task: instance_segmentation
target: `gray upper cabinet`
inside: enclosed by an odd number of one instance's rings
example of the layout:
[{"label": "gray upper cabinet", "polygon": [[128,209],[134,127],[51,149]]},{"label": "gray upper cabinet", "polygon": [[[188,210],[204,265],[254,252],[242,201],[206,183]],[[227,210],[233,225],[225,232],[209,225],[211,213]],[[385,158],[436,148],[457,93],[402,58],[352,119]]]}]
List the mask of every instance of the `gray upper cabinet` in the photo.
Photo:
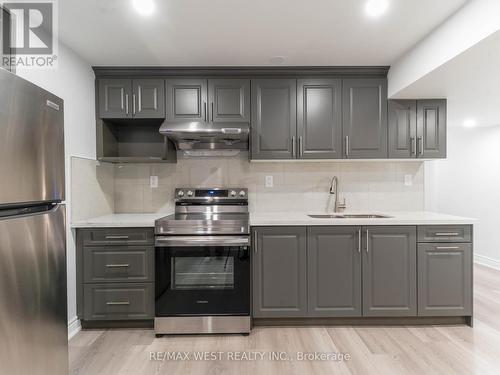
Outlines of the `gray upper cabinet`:
[{"label": "gray upper cabinet", "polygon": [[416,112],[417,102],[414,100],[390,100],[388,104],[388,146],[389,158],[414,158],[417,156],[416,151],[416,129]]},{"label": "gray upper cabinet", "polygon": [[250,122],[250,79],[208,79],[209,114],[209,121],[215,123],[238,122]]},{"label": "gray upper cabinet", "polygon": [[342,158],[342,136],[341,79],[299,79],[297,82],[297,114],[298,158],[325,159],[329,159]]},{"label": "gray upper cabinet", "polygon": [[254,229],[253,274],[253,316],[257,318],[286,317],[305,317],[307,313],[307,290],[306,267],[306,227],[258,227]]},{"label": "gray upper cabinet", "polygon": [[124,79],[103,79],[98,81],[99,93],[99,117],[102,119],[122,119],[127,118],[160,119],[165,117],[165,84],[163,79],[142,79],[138,80]]},{"label": "gray upper cabinet", "polygon": [[418,157],[425,158],[446,158],[446,99],[437,99],[435,100],[417,100],[417,149]]},{"label": "gray upper cabinet", "polygon": [[141,79],[139,80],[133,80],[133,114],[135,118],[165,118],[165,81],[162,79]]},{"label": "gray upper cabinet", "polygon": [[337,226],[339,227],[308,227],[307,259],[308,275],[308,316],[333,317],[361,316],[362,312],[361,271],[361,227]]},{"label": "gray upper cabinet", "polygon": [[363,228],[365,236],[365,250],[363,254],[363,312],[365,316],[415,316],[417,311],[416,242],[416,227],[410,226],[374,226]]},{"label": "gray upper cabinet", "polygon": [[167,79],[166,83],[167,121],[208,121],[207,95],[207,79]]},{"label": "gray upper cabinet", "polygon": [[252,110],[251,115],[252,119],[251,150],[251,155],[252,159],[291,159],[296,157],[296,79],[257,79],[252,81]]},{"label": "gray upper cabinet", "polygon": [[387,158],[387,80],[378,78],[362,78],[358,79],[343,79],[343,96],[342,98],[343,118],[344,152],[346,158]]},{"label": "gray upper cabinet", "polygon": [[129,79],[100,79],[98,83],[99,111],[99,117],[105,119],[132,118],[132,113],[130,100],[132,96],[132,81]]},{"label": "gray upper cabinet", "polygon": [[470,316],[472,312],[472,243],[442,243],[436,244],[427,243],[418,245],[418,315],[423,316]]}]

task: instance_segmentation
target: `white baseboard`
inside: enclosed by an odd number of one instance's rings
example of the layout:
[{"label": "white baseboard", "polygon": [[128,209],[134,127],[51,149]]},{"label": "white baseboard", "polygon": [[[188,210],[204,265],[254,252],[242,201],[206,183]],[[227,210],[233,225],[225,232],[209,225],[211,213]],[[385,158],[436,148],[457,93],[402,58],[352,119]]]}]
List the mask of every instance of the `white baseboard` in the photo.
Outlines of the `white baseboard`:
[{"label": "white baseboard", "polygon": [[76,317],[69,322],[68,327],[68,340],[69,340],[75,336],[81,329],[81,325],[80,320]]},{"label": "white baseboard", "polygon": [[490,258],[482,255],[476,254],[474,254],[474,261],[475,263],[493,268],[497,270],[500,270],[500,261],[495,259]]}]

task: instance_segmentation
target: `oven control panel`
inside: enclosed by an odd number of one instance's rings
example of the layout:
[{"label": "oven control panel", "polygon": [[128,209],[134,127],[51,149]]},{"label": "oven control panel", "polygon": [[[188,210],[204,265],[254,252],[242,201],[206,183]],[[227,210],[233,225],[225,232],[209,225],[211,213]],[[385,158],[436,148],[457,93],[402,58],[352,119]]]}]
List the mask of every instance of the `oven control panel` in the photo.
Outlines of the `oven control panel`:
[{"label": "oven control panel", "polygon": [[248,189],[236,187],[237,188],[179,188],[175,189],[175,196],[177,201],[202,200],[237,200],[239,201],[248,199]]}]

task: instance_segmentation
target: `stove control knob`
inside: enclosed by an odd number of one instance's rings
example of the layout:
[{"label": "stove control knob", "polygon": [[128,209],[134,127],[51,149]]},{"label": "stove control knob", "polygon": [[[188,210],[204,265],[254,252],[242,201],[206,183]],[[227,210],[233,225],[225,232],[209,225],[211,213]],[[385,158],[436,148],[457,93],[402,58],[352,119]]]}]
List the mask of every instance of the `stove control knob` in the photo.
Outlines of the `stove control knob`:
[{"label": "stove control knob", "polygon": [[184,196],[184,192],[181,190],[180,191],[179,190],[177,194],[179,197],[183,197]]},{"label": "stove control knob", "polygon": [[236,191],[232,190],[230,193],[231,198],[232,197],[236,197],[237,194]]},{"label": "stove control knob", "polygon": [[243,198],[244,196],[245,198],[246,192],[242,190],[239,192],[239,196]]},{"label": "stove control knob", "polygon": [[192,193],[194,192],[190,190],[187,192],[187,195],[188,197],[192,197],[194,193]]}]

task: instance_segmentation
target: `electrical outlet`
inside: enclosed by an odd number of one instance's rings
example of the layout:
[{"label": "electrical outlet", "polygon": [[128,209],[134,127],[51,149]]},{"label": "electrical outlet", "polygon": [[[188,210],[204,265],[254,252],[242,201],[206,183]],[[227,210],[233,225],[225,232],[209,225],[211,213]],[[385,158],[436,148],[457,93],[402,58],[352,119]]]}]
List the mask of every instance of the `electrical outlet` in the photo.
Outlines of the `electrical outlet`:
[{"label": "electrical outlet", "polygon": [[265,176],[265,187],[272,188],[274,185],[273,180],[273,176],[271,175],[267,175],[269,176]]},{"label": "electrical outlet", "polygon": [[404,176],[404,185],[407,186],[411,186],[413,185],[412,176],[413,175],[408,174]]},{"label": "electrical outlet", "polygon": [[150,187],[153,188],[158,188],[158,176],[150,176]]}]

